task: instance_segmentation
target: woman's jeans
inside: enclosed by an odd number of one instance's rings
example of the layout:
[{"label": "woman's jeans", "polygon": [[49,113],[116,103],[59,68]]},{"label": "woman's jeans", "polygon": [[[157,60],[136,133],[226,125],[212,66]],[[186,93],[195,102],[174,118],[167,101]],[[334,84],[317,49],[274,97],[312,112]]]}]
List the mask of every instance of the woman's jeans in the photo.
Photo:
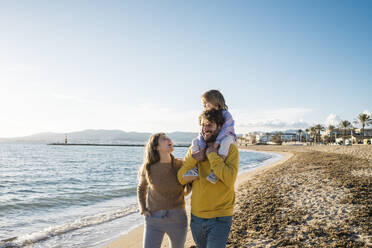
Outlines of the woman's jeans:
[{"label": "woman's jeans", "polygon": [[163,210],[156,211],[151,213],[151,217],[145,217],[145,226],[143,240],[143,248],[160,248],[165,233],[168,235],[171,248],[183,248],[186,240],[187,228],[187,219],[186,212],[184,208],[181,209]]},{"label": "woman's jeans", "polygon": [[209,219],[200,218],[195,216],[191,214],[191,221],[190,225],[193,237],[194,240],[198,248],[224,248],[226,245],[232,223],[232,216],[220,217],[213,218]]}]

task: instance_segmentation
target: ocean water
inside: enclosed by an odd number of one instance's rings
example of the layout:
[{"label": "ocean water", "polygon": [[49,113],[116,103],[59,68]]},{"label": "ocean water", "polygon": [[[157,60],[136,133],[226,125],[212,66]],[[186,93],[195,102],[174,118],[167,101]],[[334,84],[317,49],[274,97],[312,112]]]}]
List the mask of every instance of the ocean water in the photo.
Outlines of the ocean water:
[{"label": "ocean water", "polygon": [[[144,147],[103,147],[81,146],[50,146],[42,144],[28,144],[0,143],[0,247],[101,247],[128,232],[144,222],[138,212],[136,196],[137,174],[138,169],[143,161]],[[240,150],[240,172],[256,168],[267,162],[273,162],[280,159],[280,155],[268,153],[255,152]],[[173,153],[176,157],[183,158],[188,148],[176,147]]]}]

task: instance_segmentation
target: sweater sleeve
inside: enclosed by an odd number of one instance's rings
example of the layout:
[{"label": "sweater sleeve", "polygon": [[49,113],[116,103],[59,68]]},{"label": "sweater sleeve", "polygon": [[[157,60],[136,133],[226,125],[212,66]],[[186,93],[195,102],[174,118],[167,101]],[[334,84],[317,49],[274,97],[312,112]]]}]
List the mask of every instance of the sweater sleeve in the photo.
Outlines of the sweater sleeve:
[{"label": "sweater sleeve", "polygon": [[214,152],[208,154],[208,159],[210,163],[211,168],[215,174],[225,185],[229,187],[233,187],[236,179],[238,170],[239,162],[239,154],[238,150],[235,145],[230,145],[229,153],[225,161],[216,153]]},{"label": "sweater sleeve", "polygon": [[148,187],[148,183],[146,175],[146,170],[144,166],[143,165],[140,169],[138,174],[139,182],[137,186],[137,196],[139,208],[141,215],[143,212],[143,211],[147,210],[146,203],[146,198]]},{"label": "sweater sleeve", "polygon": [[228,111],[224,110],[223,113],[224,119],[225,117],[225,121],[221,128],[221,129],[216,139],[216,143],[219,144],[220,144],[222,140],[225,136],[230,135],[234,136],[235,141],[236,140],[236,136],[234,128],[234,121],[231,114]]},{"label": "sweater sleeve", "polygon": [[177,168],[177,172],[181,167],[183,162],[183,160],[179,158],[175,158],[174,164],[175,168],[176,170]]},{"label": "sweater sleeve", "polygon": [[180,183],[180,184],[184,185],[188,183],[187,181],[183,180],[183,175],[189,170],[195,167],[197,163],[197,160],[194,159],[191,154],[191,149],[189,149],[188,152],[185,157],[181,167],[178,171],[177,176]]}]

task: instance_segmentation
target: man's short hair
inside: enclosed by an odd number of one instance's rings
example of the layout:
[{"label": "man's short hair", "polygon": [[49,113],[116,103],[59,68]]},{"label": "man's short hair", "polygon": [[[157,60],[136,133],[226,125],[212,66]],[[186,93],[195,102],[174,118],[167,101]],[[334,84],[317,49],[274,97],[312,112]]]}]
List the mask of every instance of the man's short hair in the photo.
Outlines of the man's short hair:
[{"label": "man's short hair", "polygon": [[199,117],[199,124],[202,125],[202,120],[205,119],[211,122],[213,122],[217,124],[217,126],[221,126],[224,124],[225,120],[222,113],[222,110],[210,109],[202,112],[202,113]]}]

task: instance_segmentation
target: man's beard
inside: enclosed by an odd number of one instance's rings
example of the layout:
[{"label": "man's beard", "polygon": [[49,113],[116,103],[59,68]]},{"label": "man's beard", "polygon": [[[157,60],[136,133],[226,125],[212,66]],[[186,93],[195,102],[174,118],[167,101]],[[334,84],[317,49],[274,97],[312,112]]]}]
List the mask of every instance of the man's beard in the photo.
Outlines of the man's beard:
[{"label": "man's beard", "polygon": [[210,143],[215,142],[219,132],[219,130],[217,130],[213,132],[211,136],[210,134],[210,137],[206,139],[204,135],[203,133],[203,137],[206,143]]}]

